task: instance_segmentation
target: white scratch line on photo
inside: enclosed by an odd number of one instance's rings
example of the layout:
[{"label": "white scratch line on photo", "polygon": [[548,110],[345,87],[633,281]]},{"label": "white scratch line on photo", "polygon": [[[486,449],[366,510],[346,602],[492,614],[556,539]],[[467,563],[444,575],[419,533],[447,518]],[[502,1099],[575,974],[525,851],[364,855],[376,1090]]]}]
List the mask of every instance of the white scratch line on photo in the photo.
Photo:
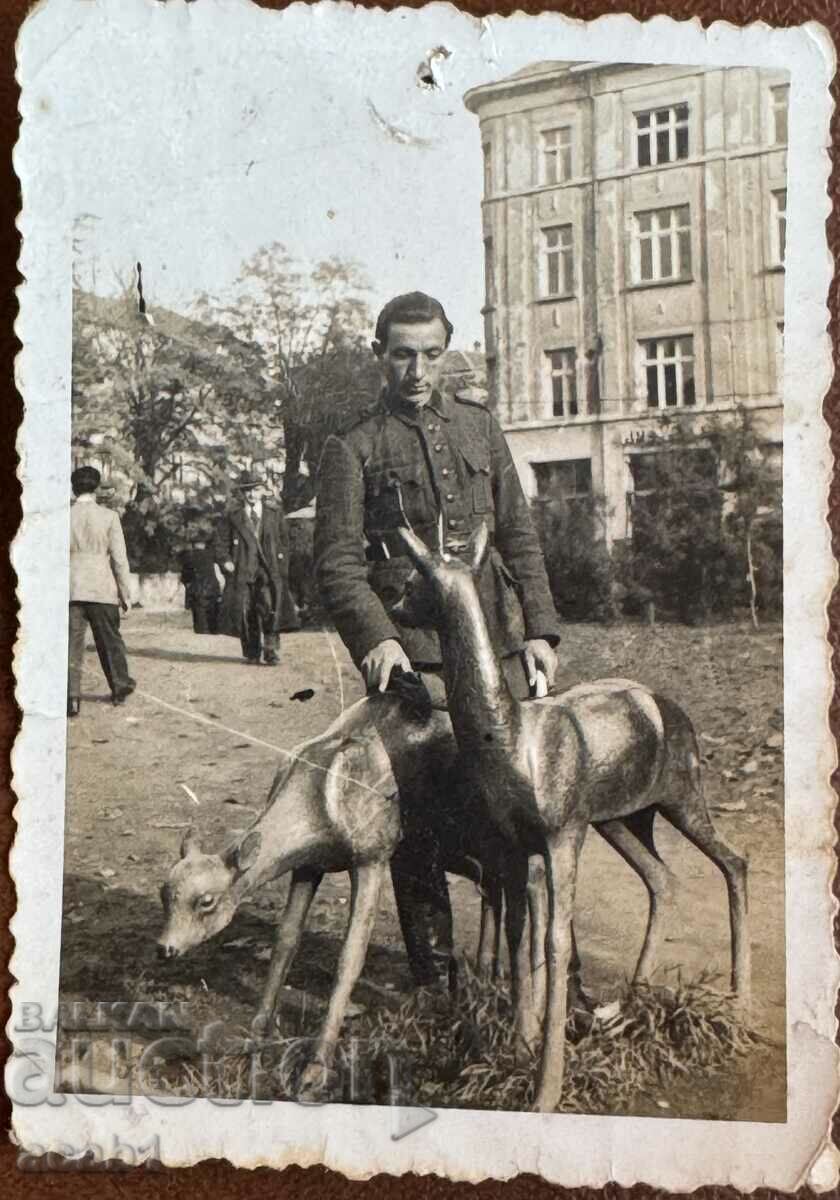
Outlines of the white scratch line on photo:
[{"label": "white scratch line on photo", "polygon": [[328,642],[335,666],[338,680],[338,684],[340,708],[340,712],[343,716],[345,709],[342,668],[335,648],[332,636],[328,631],[324,631]]},{"label": "white scratch line on photo", "polygon": [[[225,725],[220,722],[211,720],[199,714],[190,712],[138,688],[134,694],[184,717],[215,730],[225,732],[235,737],[244,739],[254,744],[273,751],[293,761],[298,761],[311,768],[328,774],[334,769],[311,761],[290,751],[250,734]],[[352,776],[339,774],[337,778],[342,778],[378,796],[387,797],[387,793],[382,792],[375,788]]]}]

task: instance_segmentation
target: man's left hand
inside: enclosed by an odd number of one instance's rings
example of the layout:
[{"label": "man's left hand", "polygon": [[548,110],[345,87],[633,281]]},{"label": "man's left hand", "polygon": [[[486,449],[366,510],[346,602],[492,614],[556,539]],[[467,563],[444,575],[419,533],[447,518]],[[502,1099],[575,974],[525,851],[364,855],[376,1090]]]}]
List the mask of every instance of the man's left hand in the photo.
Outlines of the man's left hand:
[{"label": "man's left hand", "polygon": [[557,657],[548,642],[542,639],[530,639],[524,643],[523,652],[523,661],[530,688],[534,687],[536,683],[537,671],[542,671],[545,676],[548,687],[552,687],[557,667]]}]

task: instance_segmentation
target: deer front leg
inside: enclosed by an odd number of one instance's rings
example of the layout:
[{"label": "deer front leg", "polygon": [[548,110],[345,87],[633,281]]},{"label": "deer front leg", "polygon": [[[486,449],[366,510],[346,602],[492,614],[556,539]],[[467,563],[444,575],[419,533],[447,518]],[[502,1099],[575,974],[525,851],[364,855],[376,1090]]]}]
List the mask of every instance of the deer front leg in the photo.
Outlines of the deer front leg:
[{"label": "deer front leg", "polygon": [[501,881],[494,875],[487,880],[482,898],[481,917],[477,966],[479,977],[486,982],[496,980],[499,972],[499,957],[502,916],[502,890]]},{"label": "deer front leg", "polygon": [[581,829],[565,829],[549,838],[546,859],[548,895],[548,928],[547,948],[548,970],[548,992],[543,1045],[535,1105],[537,1111],[554,1112],[560,1101],[563,1083],[567,1008],[567,977],[572,944],[571,929],[578,856],[585,832],[585,826]]},{"label": "deer front leg", "polygon": [[298,948],[311,904],[323,877],[323,872],[303,869],[297,869],[292,874],[284,910],[276,931],[275,940],[266,981],[254,1023],[255,1033],[267,1033],[273,1018],[279,993]]},{"label": "deer front leg", "polygon": [[516,1039],[515,1054],[517,1063],[526,1064],[539,1043],[542,1013],[535,1009],[529,940],[525,935],[525,921],[527,912],[528,861],[526,856],[512,852],[504,883],[505,925],[510,962],[512,1003],[514,1010]]},{"label": "deer front leg", "polygon": [[378,901],[383,880],[388,867],[387,863],[377,862],[358,866],[351,872],[351,899],[349,920],[327,1013],[316,1044],[313,1059],[303,1072],[298,1090],[298,1099],[315,1100],[322,1095],[326,1087],[344,1017],[352,992],[363,967],[376,915]]},{"label": "deer front leg", "polygon": [[[530,950],[531,1004],[536,1017],[538,1036],[542,1033],[542,1025],[545,1015],[547,999],[547,963],[546,959],[548,919],[545,866],[537,856],[533,856],[529,862],[528,871],[527,897],[530,929]],[[536,1048],[537,1038],[531,1048]]]}]

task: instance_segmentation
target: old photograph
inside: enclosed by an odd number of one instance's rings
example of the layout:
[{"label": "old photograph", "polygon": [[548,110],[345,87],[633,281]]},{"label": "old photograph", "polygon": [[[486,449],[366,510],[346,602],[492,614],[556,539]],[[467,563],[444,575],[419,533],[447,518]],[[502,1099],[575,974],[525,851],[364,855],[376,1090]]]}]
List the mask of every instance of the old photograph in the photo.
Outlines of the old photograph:
[{"label": "old photograph", "polygon": [[[462,100],[481,170],[451,219],[470,219],[470,242],[449,270],[465,277],[460,296],[432,295],[413,262],[394,297],[381,291],[374,246],[349,259],[321,214],[320,262],[303,262],[294,243],[257,244],[237,229],[240,272],[220,294],[190,293],[183,262],[113,260],[91,214],[77,224],[74,292],[68,787],[61,997],[79,1015],[100,1000],[177,1001],[186,1026],[183,1061],[164,1055],[145,1086],[227,1096],[259,1079],[260,1095],[382,1101],[398,1070],[403,1097],[426,1104],[780,1121],[785,1118],[782,641],[782,365],[788,86],[784,72],[547,61],[469,90]],[[96,1058],[70,1025],[59,1042],[76,1087]],[[204,1022],[223,1022],[226,1034],[199,1070],[199,1034]],[[129,927],[135,949],[128,960],[118,950]]]},{"label": "old photograph", "polygon": [[[53,634],[63,674],[50,677],[61,702],[63,805],[51,819],[62,862],[51,1093],[63,1104],[141,1105],[138,1133],[164,1137],[158,1111],[213,1155],[272,1162],[227,1129],[243,1104],[265,1123],[289,1111],[323,1140],[332,1120],[392,1123],[388,1137],[441,1149],[445,1121],[530,1120],[537,1156],[547,1113],[567,1145],[578,1117],[610,1119],[610,1137],[735,1147],[792,1128],[809,1105],[802,1088],[801,981],[790,923],[809,891],[791,890],[791,872],[825,872],[801,839],[809,788],[815,838],[823,824],[823,747],[808,759],[806,728],[824,724],[807,689],[822,686],[803,612],[821,639],[820,583],[800,566],[819,515],[809,500],[803,446],[820,433],[818,397],[801,351],[821,309],[789,281],[811,253],[795,198],[797,57],[768,38],[766,55],[723,36],[717,57],[690,37],[638,43],[614,37],[541,40],[527,18],[470,32],[449,8],[434,40],[429,12],[406,17],[405,37],[388,17],[326,5],[288,15],[178,4],[154,15],[138,1],[117,24],[87,16],[57,54],[122,63],[101,152],[81,112],[94,110],[104,80],[81,73],[55,159],[73,164],[66,233],[64,415],[60,422],[65,551],[43,586],[61,596]],[[349,70],[354,51],[376,26],[401,45],[391,82]],[[155,120],[129,120],[150,89],[135,56],[178,43],[180,71],[153,67]],[[525,1125],[474,1125],[514,1147]],[[219,49],[235,21],[244,60]],[[464,1154],[464,1177],[481,1178],[481,1162]],[[36,81],[28,103],[56,102]],[[169,1160],[198,1154],[185,1139]]]}]

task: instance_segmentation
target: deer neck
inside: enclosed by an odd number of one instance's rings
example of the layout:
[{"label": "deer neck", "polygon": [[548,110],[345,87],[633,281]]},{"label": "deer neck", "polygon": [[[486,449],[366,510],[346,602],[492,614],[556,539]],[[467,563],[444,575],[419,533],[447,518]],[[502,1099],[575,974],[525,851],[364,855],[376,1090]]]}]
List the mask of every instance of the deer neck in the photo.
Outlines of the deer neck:
[{"label": "deer neck", "polygon": [[317,863],[325,844],[324,830],[314,829],[311,817],[305,810],[297,818],[287,804],[281,805],[272,803],[246,834],[257,830],[261,836],[260,847],[252,864],[238,877],[233,886],[238,902],[257,887],[296,868]]},{"label": "deer neck", "polygon": [[492,643],[476,589],[472,587],[459,589],[447,602],[444,621],[439,632],[449,711],[456,739],[461,750],[468,746],[479,746],[485,749],[510,749],[516,735],[518,706],[510,693]]}]

